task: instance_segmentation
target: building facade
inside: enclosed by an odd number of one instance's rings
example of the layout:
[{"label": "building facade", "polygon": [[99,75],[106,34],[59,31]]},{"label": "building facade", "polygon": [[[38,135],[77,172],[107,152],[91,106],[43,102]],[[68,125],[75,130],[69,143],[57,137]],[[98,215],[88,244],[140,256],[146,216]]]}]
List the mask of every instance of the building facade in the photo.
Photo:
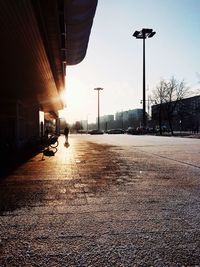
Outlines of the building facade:
[{"label": "building facade", "polygon": [[90,33],[97,4],[97,0],[90,0],[86,1],[78,0],[65,1],[61,0],[48,1],[34,0],[28,0],[24,1],[0,1],[0,15],[1,19],[0,30],[1,34],[0,51],[1,62],[0,69],[0,151],[4,151],[4,149],[20,149],[31,142],[36,142],[44,132],[46,122],[50,125],[50,120],[58,128],[58,110],[63,109],[65,103],[63,101],[62,96],[65,86],[65,74],[67,65],[74,65],[79,63],[84,59],[87,49]]},{"label": "building facade", "polygon": [[[175,105],[175,107],[172,114],[170,114],[172,122],[173,129],[177,131],[188,131],[199,132],[200,122],[200,95],[195,96],[187,98],[177,101],[177,103],[173,102],[172,101],[172,105]],[[159,118],[159,112],[161,111],[160,117],[161,116],[162,125],[169,127],[168,117],[167,106],[168,103],[166,103],[161,106],[160,104],[152,106],[152,119],[154,122],[154,124],[158,124]]]},{"label": "building facade", "polygon": [[131,110],[118,112],[115,114],[115,119],[116,123],[120,126],[119,128],[127,129],[129,127],[134,127],[136,128],[141,126],[143,115],[143,110],[141,109],[135,109]]}]

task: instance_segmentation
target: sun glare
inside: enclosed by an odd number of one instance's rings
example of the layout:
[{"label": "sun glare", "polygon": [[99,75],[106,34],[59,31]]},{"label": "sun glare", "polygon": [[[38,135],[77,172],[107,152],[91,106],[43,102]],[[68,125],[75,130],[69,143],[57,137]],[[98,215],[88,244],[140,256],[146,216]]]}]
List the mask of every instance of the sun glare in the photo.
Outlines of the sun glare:
[{"label": "sun glare", "polygon": [[91,89],[83,82],[74,77],[72,73],[68,76],[66,80],[66,87],[64,92],[62,93],[61,98],[62,98],[64,103],[65,103],[65,108],[61,111],[59,112],[59,116],[66,119],[66,121],[70,123],[81,120],[85,120],[89,111],[90,108],[91,110],[91,105],[87,103],[95,102],[94,101],[89,99],[94,96],[93,95]]},{"label": "sun glare", "polygon": [[62,90],[62,92],[60,93],[60,97],[63,103],[64,103],[64,107],[66,107],[67,96],[66,95],[66,89]]}]

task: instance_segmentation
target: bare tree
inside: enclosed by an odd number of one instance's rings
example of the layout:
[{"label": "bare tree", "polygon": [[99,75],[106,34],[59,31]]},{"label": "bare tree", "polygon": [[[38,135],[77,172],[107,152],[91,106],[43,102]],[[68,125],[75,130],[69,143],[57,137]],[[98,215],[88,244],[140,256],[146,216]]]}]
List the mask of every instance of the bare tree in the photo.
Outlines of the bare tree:
[{"label": "bare tree", "polygon": [[163,103],[165,103],[166,95],[166,81],[163,79],[161,79],[159,84],[157,85],[155,90],[153,90],[153,100],[154,98],[156,105],[157,103],[158,117],[159,127],[160,135],[162,135],[162,129],[163,109]]},{"label": "bare tree", "polygon": [[173,77],[167,82],[166,83],[166,96],[165,101],[167,116],[169,125],[171,132],[172,135],[174,135],[173,130],[173,126],[172,121],[174,116],[175,110],[176,112],[177,105],[183,98],[187,96],[188,90],[190,88],[186,87],[184,80],[180,81],[180,82]]},{"label": "bare tree", "polygon": [[163,116],[166,116],[168,121],[172,136],[174,134],[173,129],[173,123],[172,123],[175,111],[176,111],[177,104],[187,95],[188,91],[188,87],[186,87],[184,80],[180,82],[173,77],[168,81],[162,79],[159,84],[153,92],[153,96],[159,105],[158,107],[159,109],[159,122],[160,134],[162,134],[162,124]]}]

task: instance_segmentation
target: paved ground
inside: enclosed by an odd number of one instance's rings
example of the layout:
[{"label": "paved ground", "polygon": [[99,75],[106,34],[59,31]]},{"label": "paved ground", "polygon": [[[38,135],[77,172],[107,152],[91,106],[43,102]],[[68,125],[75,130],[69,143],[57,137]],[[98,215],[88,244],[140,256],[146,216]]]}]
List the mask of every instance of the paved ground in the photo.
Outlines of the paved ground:
[{"label": "paved ground", "polygon": [[63,144],[64,139],[60,137],[60,145],[55,157],[46,157],[43,161],[40,153],[21,166],[8,177],[0,182],[0,266],[95,266],[200,266],[200,168],[199,160],[200,148],[198,141],[170,141],[164,138],[160,139],[138,138],[132,136],[104,137],[70,136],[70,147],[66,148]]}]

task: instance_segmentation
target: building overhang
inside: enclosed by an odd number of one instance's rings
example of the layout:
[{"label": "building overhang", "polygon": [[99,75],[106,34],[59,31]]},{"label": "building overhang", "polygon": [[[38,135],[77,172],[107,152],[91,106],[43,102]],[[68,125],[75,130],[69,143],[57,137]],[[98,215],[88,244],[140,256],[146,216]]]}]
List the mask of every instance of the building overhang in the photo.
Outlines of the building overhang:
[{"label": "building overhang", "polygon": [[86,53],[93,20],[95,13],[97,4],[97,0],[84,0],[86,1],[78,0],[70,0],[72,1],[65,0],[65,14],[66,36],[69,36],[66,39],[66,50],[67,52],[66,57],[66,61],[67,65],[74,65],[80,63],[84,58]]}]

